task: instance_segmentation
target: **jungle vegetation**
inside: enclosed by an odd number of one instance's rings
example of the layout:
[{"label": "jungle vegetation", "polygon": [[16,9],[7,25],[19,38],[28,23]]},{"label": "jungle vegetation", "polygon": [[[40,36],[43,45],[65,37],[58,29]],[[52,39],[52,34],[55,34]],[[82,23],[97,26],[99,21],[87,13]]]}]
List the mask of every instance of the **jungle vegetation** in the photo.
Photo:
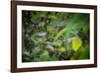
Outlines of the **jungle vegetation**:
[{"label": "jungle vegetation", "polygon": [[62,12],[58,12],[40,11],[29,11],[23,10],[22,13],[22,62],[32,62],[49,61],[54,61],[71,60],[80,60],[89,59],[90,57],[90,26],[89,28],[90,20],[90,15],[87,13],[80,13]]}]

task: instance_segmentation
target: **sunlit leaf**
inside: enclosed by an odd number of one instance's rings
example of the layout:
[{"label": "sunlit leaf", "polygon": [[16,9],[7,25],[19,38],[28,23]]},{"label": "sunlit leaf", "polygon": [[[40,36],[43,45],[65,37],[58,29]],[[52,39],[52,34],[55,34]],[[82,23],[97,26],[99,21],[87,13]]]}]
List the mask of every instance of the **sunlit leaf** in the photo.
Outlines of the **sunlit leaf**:
[{"label": "sunlit leaf", "polygon": [[74,39],[73,38],[72,44],[72,48],[75,52],[76,51],[81,47],[82,43],[82,42],[81,38],[77,37]]}]

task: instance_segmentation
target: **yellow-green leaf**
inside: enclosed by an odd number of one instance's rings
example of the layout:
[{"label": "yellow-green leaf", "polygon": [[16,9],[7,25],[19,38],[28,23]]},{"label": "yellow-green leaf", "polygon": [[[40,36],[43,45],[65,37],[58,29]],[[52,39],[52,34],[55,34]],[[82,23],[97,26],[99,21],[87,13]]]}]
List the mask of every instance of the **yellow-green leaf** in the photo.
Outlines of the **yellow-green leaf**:
[{"label": "yellow-green leaf", "polygon": [[68,29],[65,28],[61,30],[60,30],[55,37],[55,39],[57,39],[62,36],[62,34]]},{"label": "yellow-green leaf", "polygon": [[45,26],[45,22],[41,22],[39,25],[40,27],[44,27]]},{"label": "yellow-green leaf", "polygon": [[53,32],[54,30],[54,28],[50,26],[47,26],[47,31],[49,32]]},{"label": "yellow-green leaf", "polygon": [[56,16],[52,15],[53,16],[49,15],[48,18],[54,19],[58,18]]},{"label": "yellow-green leaf", "polygon": [[48,51],[44,51],[40,56],[40,60],[43,61],[47,61],[49,59],[49,55]]},{"label": "yellow-green leaf", "polygon": [[72,48],[75,52],[76,51],[81,47],[82,43],[82,42],[81,38],[77,37],[74,39],[73,38],[72,44]]},{"label": "yellow-green leaf", "polygon": [[56,46],[60,47],[62,44],[62,42],[60,41],[55,41],[52,43],[55,47]]},{"label": "yellow-green leaf", "polygon": [[65,52],[67,50],[63,47],[60,47],[59,50],[61,52]]}]

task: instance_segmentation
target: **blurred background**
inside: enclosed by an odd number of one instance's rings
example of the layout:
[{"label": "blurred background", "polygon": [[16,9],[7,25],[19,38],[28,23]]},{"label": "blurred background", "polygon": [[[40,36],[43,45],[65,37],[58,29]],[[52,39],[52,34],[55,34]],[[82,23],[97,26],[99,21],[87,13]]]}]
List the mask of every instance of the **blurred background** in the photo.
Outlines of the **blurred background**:
[{"label": "blurred background", "polygon": [[90,26],[89,28],[90,22],[90,14],[86,13],[76,13],[58,12],[54,12],[36,11],[24,11],[26,10],[22,11],[22,38],[23,40],[22,45],[23,43],[22,52],[22,60],[23,62],[46,61],[50,61],[67,60],[74,60],[89,59],[90,57],[90,38],[89,34],[90,32]]}]

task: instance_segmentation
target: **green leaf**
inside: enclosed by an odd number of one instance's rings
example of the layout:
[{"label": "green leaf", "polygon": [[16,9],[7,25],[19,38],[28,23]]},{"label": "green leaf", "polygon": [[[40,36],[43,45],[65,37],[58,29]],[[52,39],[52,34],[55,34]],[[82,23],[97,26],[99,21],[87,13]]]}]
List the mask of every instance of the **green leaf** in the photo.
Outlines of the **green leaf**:
[{"label": "green leaf", "polygon": [[47,26],[47,32],[53,32],[54,30],[55,29],[51,26]]},{"label": "green leaf", "polygon": [[44,27],[45,26],[45,22],[41,22],[39,25],[40,27]]},{"label": "green leaf", "polygon": [[74,39],[73,38],[72,44],[72,48],[75,52],[76,51],[81,47],[82,43],[82,42],[81,38],[77,37]]},{"label": "green leaf", "polygon": [[57,17],[54,15],[49,15],[48,18],[52,19],[56,19]]},{"label": "green leaf", "polygon": [[40,61],[48,61],[49,57],[49,55],[48,51],[44,51],[40,56]]},{"label": "green leaf", "polygon": [[89,45],[85,44],[87,45],[83,45],[85,46],[81,48],[81,50],[80,54],[79,59],[89,59],[90,58],[89,54],[90,56],[90,49]]},{"label": "green leaf", "polygon": [[56,39],[58,39],[61,35],[62,37],[62,34],[68,29],[65,28],[63,29],[58,33],[57,34],[55,38]]},{"label": "green leaf", "polygon": [[60,47],[59,50],[61,52],[65,52],[67,50],[63,47]]},{"label": "green leaf", "polygon": [[52,44],[52,45],[60,47],[62,44],[62,42],[58,40],[56,42],[55,40]]},{"label": "green leaf", "polygon": [[50,60],[48,61],[55,61],[59,59],[54,55],[48,59]]}]

